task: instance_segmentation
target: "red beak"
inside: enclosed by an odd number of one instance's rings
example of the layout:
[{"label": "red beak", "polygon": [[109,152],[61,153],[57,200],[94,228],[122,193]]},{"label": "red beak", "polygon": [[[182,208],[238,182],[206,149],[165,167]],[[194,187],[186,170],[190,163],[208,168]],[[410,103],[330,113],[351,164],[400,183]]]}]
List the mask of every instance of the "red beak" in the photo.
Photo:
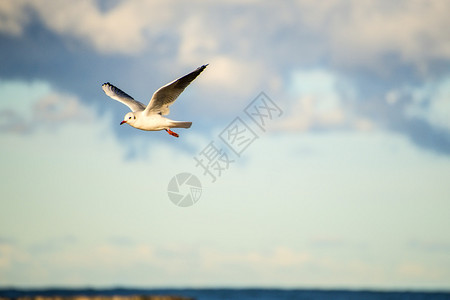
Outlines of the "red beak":
[{"label": "red beak", "polygon": [[127,122],[127,120],[126,122],[125,120],[121,122],[120,125],[121,125]]}]

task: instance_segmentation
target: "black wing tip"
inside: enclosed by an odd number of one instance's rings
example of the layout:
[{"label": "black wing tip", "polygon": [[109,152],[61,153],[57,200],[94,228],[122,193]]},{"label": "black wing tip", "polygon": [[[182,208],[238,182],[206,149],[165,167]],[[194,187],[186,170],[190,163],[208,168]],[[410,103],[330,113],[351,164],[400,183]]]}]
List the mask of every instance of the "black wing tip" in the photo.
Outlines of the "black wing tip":
[{"label": "black wing tip", "polygon": [[102,87],[107,87],[111,89],[112,90],[123,93],[125,93],[118,88],[109,82],[107,82],[103,84]]},{"label": "black wing tip", "polygon": [[209,64],[207,64],[200,66],[197,70],[201,71],[200,72],[204,70]]},{"label": "black wing tip", "polygon": [[134,100],[135,99],[117,87],[113,85],[109,82],[107,82],[103,84],[102,87],[106,87],[111,91],[122,96],[124,96]]}]

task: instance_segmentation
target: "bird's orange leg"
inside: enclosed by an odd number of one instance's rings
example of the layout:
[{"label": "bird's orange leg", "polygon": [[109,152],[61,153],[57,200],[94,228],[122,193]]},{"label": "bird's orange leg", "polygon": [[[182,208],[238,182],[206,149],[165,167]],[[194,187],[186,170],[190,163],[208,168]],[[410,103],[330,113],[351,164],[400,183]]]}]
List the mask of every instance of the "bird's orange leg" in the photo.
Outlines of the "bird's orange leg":
[{"label": "bird's orange leg", "polygon": [[178,134],[174,132],[169,129],[165,129],[167,133],[168,133],[173,136],[178,138],[180,136]]}]

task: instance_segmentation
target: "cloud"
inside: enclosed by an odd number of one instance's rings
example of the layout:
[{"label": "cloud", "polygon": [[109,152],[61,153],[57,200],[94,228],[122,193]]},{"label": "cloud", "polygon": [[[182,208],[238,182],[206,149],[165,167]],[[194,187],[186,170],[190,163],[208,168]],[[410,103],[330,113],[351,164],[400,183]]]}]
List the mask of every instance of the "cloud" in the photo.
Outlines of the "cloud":
[{"label": "cloud", "polygon": [[51,93],[42,98],[34,105],[33,110],[34,121],[40,123],[46,123],[50,125],[53,125],[64,122],[77,121],[92,121],[92,115],[84,105],[83,106],[76,96],[58,93]]},{"label": "cloud", "polygon": [[220,53],[221,49],[220,44],[221,39],[216,38],[210,27],[204,25],[204,17],[201,15],[195,15],[188,18],[180,29],[180,44],[178,50],[178,59],[185,64],[191,65],[194,64],[198,64],[199,61],[208,60],[211,58],[211,54],[215,53],[216,55]]},{"label": "cloud", "polygon": [[11,256],[13,255],[14,251],[13,246],[8,243],[6,243],[2,242],[1,244],[0,242],[0,269],[8,268],[11,262]]},{"label": "cloud", "polygon": [[207,268],[220,269],[226,265],[233,264],[239,264],[247,268],[250,266],[254,268],[271,268],[294,267],[301,266],[311,261],[310,253],[302,252],[298,252],[286,247],[278,247],[267,253],[255,252],[229,253],[225,253],[221,251],[213,250],[206,250],[201,254],[204,264]]},{"label": "cloud", "polygon": [[396,124],[399,131],[408,135],[414,143],[427,149],[433,150],[439,154],[450,155],[450,131],[445,129],[433,127],[429,122],[416,118],[412,118],[407,120],[400,124]]},{"label": "cloud", "polygon": [[27,22],[28,18],[24,8],[24,1],[2,1],[0,4],[0,32],[1,32],[16,36],[22,34],[23,30],[23,24]]},{"label": "cloud", "polygon": [[21,133],[28,132],[30,129],[30,125],[28,121],[21,115],[16,112],[16,111],[8,109],[5,109],[0,111],[0,131],[14,133]]},{"label": "cloud", "polygon": [[450,26],[450,21],[444,13],[450,9],[450,3],[443,1],[396,1],[395,3],[387,1],[343,1],[337,0],[319,4],[314,1],[306,0],[297,2],[301,15],[300,19],[312,30],[328,39],[333,60],[340,64],[354,66],[369,65],[375,68],[385,55],[397,54],[402,61],[414,64],[421,67],[431,60],[448,60],[450,56],[450,42],[448,38],[448,30],[441,30]]},{"label": "cloud", "polygon": [[132,239],[127,236],[113,236],[109,238],[108,242],[113,245],[118,246],[131,246],[136,244],[136,242]]},{"label": "cloud", "polygon": [[444,267],[438,267],[434,266],[432,267],[420,261],[404,261],[406,262],[399,263],[396,267],[395,271],[398,275],[411,282],[415,281],[420,285],[424,279],[430,281],[437,281],[441,278],[448,277],[450,272]]},{"label": "cloud", "polygon": [[341,79],[333,72],[329,70],[319,69],[313,69],[311,70],[294,72],[291,80],[288,89],[294,100],[287,105],[286,110],[286,116],[273,128],[279,130],[299,131],[318,130],[372,130],[375,126],[371,120],[355,113],[351,104],[354,100],[353,87]]},{"label": "cloud", "polygon": [[[285,117],[274,127],[274,130],[303,132],[313,130],[328,130],[367,131],[379,129],[387,129],[405,135],[417,146],[446,155],[450,154],[450,127],[447,116],[450,109],[448,99],[450,95],[450,86],[448,77],[440,77],[417,84],[407,81],[402,84],[394,84],[381,80],[377,82],[357,84],[352,77],[343,75],[331,70],[323,69],[312,69],[305,71],[297,71],[292,74],[288,89],[292,100],[287,104]],[[373,89],[367,94],[366,89]]]},{"label": "cloud", "polygon": [[[196,84],[198,85],[201,90],[205,100],[197,104],[201,110],[210,111],[214,107],[226,114],[230,114],[243,109],[245,106],[244,100],[250,102],[252,98],[257,96],[257,92],[260,88],[261,82],[265,81],[263,67],[255,61],[241,61],[233,57],[227,56],[217,56],[208,61],[210,65],[208,70]],[[206,109],[201,107],[205,105]],[[245,81],[241,80],[245,77]]]},{"label": "cloud", "polygon": [[[450,43],[447,38],[450,23],[445,12],[449,10],[450,4],[444,1],[398,1],[394,3],[387,1],[357,1],[335,0],[322,3],[306,0],[288,2],[275,6],[271,4],[251,1],[240,3],[240,15],[235,14],[236,3],[216,2],[214,6],[195,1],[189,4],[178,3],[174,5],[171,1],[143,1],[137,0],[117,2],[108,7],[94,0],[83,0],[73,3],[44,0],[4,2],[0,7],[0,31],[14,35],[20,35],[29,24],[32,11],[46,27],[57,34],[70,37],[85,43],[102,53],[136,54],[153,45],[161,33],[181,37],[180,56],[186,58],[186,53],[192,53],[194,49],[198,51],[196,56],[206,57],[224,50],[234,54],[239,52],[258,56],[263,53],[275,53],[279,50],[279,45],[273,45],[272,49],[263,48],[260,54],[253,52],[259,47],[267,47],[268,38],[278,34],[297,36],[297,40],[288,41],[296,50],[306,49],[310,46],[302,46],[298,38],[310,36],[318,54],[325,52],[319,48],[327,47],[326,51],[337,64],[354,66],[369,65],[375,68],[385,55],[396,54],[402,61],[423,67],[431,60],[450,59]],[[197,12],[188,17],[182,12],[186,9],[192,9]],[[226,29],[221,28],[224,22],[229,22]],[[264,23],[259,22],[258,18],[265,19]],[[262,39],[257,36],[263,31]],[[220,31],[220,36],[214,33]]]},{"label": "cloud", "polygon": [[434,253],[438,253],[449,254],[450,252],[450,243],[449,241],[441,240],[430,240],[412,239],[407,245],[407,246],[414,250]]},{"label": "cloud", "polygon": [[[427,180],[417,181],[421,174],[436,174],[435,166],[445,169],[447,160],[411,151],[402,138],[387,134],[381,138],[360,135],[356,141],[354,135],[326,135],[321,138],[313,135],[261,137],[258,148],[253,148],[248,166],[228,175],[205,191],[201,206],[187,212],[173,206],[167,198],[166,183],[179,170],[194,171],[193,157],[180,153],[181,145],[177,139],[177,148],[154,143],[156,147],[146,147],[146,151],[159,153],[146,162],[122,162],[120,156],[121,146],[98,129],[101,123],[84,126],[72,126],[52,135],[5,139],[5,166],[11,165],[7,178],[19,185],[25,180],[30,183],[27,189],[18,189],[6,183],[6,190],[18,212],[22,212],[20,199],[35,198],[43,201],[28,201],[29,220],[42,220],[35,235],[30,238],[26,225],[14,230],[19,238],[47,241],[48,232],[76,231],[82,240],[62,247],[36,253],[25,246],[25,260],[7,260],[14,262],[9,269],[0,271],[4,276],[1,281],[18,285],[93,285],[130,284],[146,286],[153,285],[245,285],[322,286],[351,285],[356,288],[376,281],[383,288],[405,279],[401,273],[392,278],[390,263],[398,258],[396,253],[390,253],[390,240],[402,242],[396,234],[406,228],[411,232],[425,225],[432,229],[432,224],[416,224],[411,216],[422,211],[422,202],[436,211],[445,211],[445,204],[422,196],[437,190],[438,195],[446,195],[443,180],[430,180],[438,185],[427,188]],[[320,238],[333,238],[333,232],[369,241],[370,248],[357,251],[343,247],[303,248],[302,241],[315,233]],[[296,146],[312,146],[320,155],[306,157],[296,152]],[[396,200],[391,213],[376,201],[380,190],[388,203]],[[385,156],[396,142],[402,142],[396,154]],[[445,286],[448,276],[444,274],[434,281]],[[271,169],[284,176],[274,180]],[[394,228],[386,239],[383,228]],[[131,244],[120,239],[124,234],[130,237]],[[254,206],[258,208],[259,214],[248,213]],[[426,274],[418,280],[429,282]],[[370,238],[365,233],[372,229],[374,233]],[[387,214],[382,223],[377,216]],[[151,230],[159,225],[162,230]],[[58,221],[62,226],[52,226]],[[232,215],[235,221],[228,222]],[[359,184],[355,190],[355,179]],[[216,216],[210,224],[212,214]],[[116,238],[110,238],[113,231]],[[230,192],[238,197],[230,197]]]},{"label": "cloud", "polygon": [[[355,113],[368,119],[379,127],[388,129],[406,136],[415,144],[425,149],[432,150],[438,153],[446,155],[450,154],[450,132],[447,120],[443,115],[447,115],[450,108],[445,100],[449,94],[447,77],[438,77],[439,79],[413,84],[409,82],[395,85],[389,84],[370,95],[363,101],[360,100],[354,103],[351,108]],[[357,89],[362,90],[367,86],[362,86]]]},{"label": "cloud", "polygon": [[[78,243],[70,243],[70,247],[52,247],[50,251],[31,251],[18,246],[7,248],[0,245],[0,277],[8,284],[11,278],[21,278],[17,282],[49,283],[71,285],[120,283],[146,286],[213,285],[222,284],[241,285],[314,286],[326,287],[335,286],[348,286],[349,282],[354,282],[349,287],[374,286],[378,287],[380,283],[396,284],[401,286],[421,281],[444,282],[448,273],[443,266],[429,265],[412,261],[395,260],[389,265],[361,257],[358,253],[353,257],[342,256],[338,251],[336,256],[329,255],[329,247],[337,247],[342,244],[341,240],[319,238],[313,241],[320,243],[319,247],[327,246],[326,252],[317,251],[317,245],[312,249],[296,249],[284,246],[274,246],[264,250],[259,249],[251,250],[232,251],[221,248],[188,245],[176,243],[171,245],[152,244],[146,243],[118,244],[108,242],[85,245]],[[26,264],[28,269],[20,268],[20,264]],[[2,278],[1,274],[9,275],[9,278]],[[338,279],[335,274],[341,274]]]},{"label": "cloud", "polygon": [[286,109],[288,111],[287,115],[272,128],[275,129],[285,131],[285,130],[294,131],[307,131],[313,129],[337,129],[344,126],[346,121],[345,111],[338,107],[321,111],[319,107],[320,105],[320,99],[310,96],[306,96],[298,99],[296,102]]},{"label": "cloud", "polygon": [[[0,109],[0,130],[5,132],[24,133],[30,133],[40,128],[49,128],[54,129],[71,122],[91,122],[93,119],[93,114],[76,96],[58,92],[51,91],[37,98],[34,96],[30,96],[30,99],[20,99],[28,96],[25,94],[21,95],[14,101],[7,102],[9,106],[5,104]],[[40,90],[40,87],[31,85],[29,93],[33,95],[34,89]],[[18,104],[17,107],[10,105],[24,101],[29,104]]]},{"label": "cloud", "polygon": [[41,241],[30,246],[29,250],[33,255],[46,253],[47,254],[58,253],[66,249],[75,246],[79,240],[75,236],[71,235],[65,235],[63,236],[57,237]]},{"label": "cloud", "polygon": [[147,44],[147,38],[154,37],[154,34],[164,28],[170,20],[173,20],[169,2],[165,1],[121,1],[113,7],[103,11],[95,0],[83,0],[71,3],[65,1],[59,2],[44,0],[36,1],[19,1],[14,5],[8,4],[0,6],[0,13],[9,17],[5,21],[0,23],[0,31],[15,35],[20,35],[29,22],[28,12],[33,12],[46,27],[57,34],[70,37],[85,43],[101,53],[113,53],[132,54],[142,51]]},{"label": "cloud", "polygon": [[[209,69],[182,95],[189,100],[177,102],[177,111],[188,112],[191,118],[208,130],[214,130],[219,120],[228,120],[240,113],[244,106],[262,90],[278,102],[286,113],[279,129],[302,132],[309,130],[369,130],[385,128],[407,136],[417,145],[447,154],[448,114],[446,80],[450,58],[448,34],[449,20],[446,15],[450,4],[444,1],[376,1],[334,0],[321,3],[309,0],[289,1],[277,4],[248,1],[238,3],[221,1],[211,4],[200,1],[175,4],[171,1],[107,1],[84,0],[73,3],[65,2],[20,0],[3,2],[0,6],[0,77],[10,79],[47,81],[66,97],[76,97],[78,102],[91,104],[98,114],[111,111],[120,120],[126,111],[121,105],[106,101],[99,86],[105,81],[114,82],[139,99],[147,97],[161,85],[188,71],[204,63],[210,63]],[[31,110],[45,123],[55,122],[56,114],[78,111],[73,101],[65,100],[67,110],[52,111],[58,104],[49,98]],[[24,127],[15,125],[8,129],[11,119],[28,119],[16,111],[6,110],[1,113],[3,130],[24,131]],[[138,132],[126,133],[117,127],[115,133],[126,139],[139,136]],[[416,93],[424,93],[423,100],[415,101]],[[439,95],[434,91],[434,86],[441,91]]]},{"label": "cloud", "polygon": [[15,240],[4,239],[0,244],[0,279],[3,282],[7,282],[9,280],[8,275],[9,271],[12,271],[18,265],[22,264],[27,261],[31,259],[31,257],[27,251],[19,244]]},{"label": "cloud", "polygon": [[391,100],[405,100],[406,97],[409,100],[405,109],[406,115],[412,118],[418,118],[429,122],[432,126],[448,130],[450,130],[450,120],[448,117],[448,113],[450,110],[450,86],[450,73],[448,76],[438,80],[428,81],[421,85],[405,87],[399,90],[392,91],[389,95]]}]

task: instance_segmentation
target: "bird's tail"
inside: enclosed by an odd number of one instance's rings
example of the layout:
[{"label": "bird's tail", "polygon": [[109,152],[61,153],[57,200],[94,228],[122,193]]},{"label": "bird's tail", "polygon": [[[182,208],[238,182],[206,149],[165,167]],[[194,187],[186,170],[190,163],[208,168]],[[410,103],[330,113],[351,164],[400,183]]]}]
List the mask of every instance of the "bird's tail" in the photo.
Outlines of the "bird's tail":
[{"label": "bird's tail", "polygon": [[175,121],[172,121],[171,127],[174,128],[190,128],[192,124],[192,122]]}]

